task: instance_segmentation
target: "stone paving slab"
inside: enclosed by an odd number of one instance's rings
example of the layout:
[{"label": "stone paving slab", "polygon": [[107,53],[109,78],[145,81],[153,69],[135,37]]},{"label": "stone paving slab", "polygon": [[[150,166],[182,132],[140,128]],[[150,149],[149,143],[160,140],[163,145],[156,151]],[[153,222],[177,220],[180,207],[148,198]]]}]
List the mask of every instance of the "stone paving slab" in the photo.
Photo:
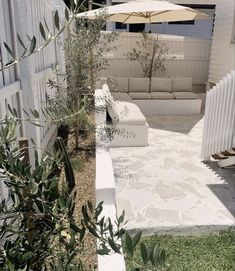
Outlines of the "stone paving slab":
[{"label": "stone paving slab", "polygon": [[150,127],[149,132],[149,146],[145,147],[139,147],[111,148],[111,154],[113,162],[116,186],[116,196],[118,213],[121,214],[122,210],[126,210],[126,219],[128,220],[127,229],[140,229],[150,233],[161,231],[172,232],[192,232],[219,229],[235,226],[235,169],[219,169],[214,161],[207,164],[203,163],[200,157],[203,123],[203,117],[198,116],[154,116],[147,119]]}]

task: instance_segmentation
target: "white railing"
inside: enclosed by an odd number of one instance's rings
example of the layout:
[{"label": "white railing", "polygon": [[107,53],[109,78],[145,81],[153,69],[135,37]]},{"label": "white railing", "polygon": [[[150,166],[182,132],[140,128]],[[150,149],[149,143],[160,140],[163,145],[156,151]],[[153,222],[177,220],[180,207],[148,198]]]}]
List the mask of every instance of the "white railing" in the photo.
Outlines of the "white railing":
[{"label": "white railing", "polygon": [[202,147],[202,158],[207,161],[211,155],[225,150],[230,149],[235,146],[235,72],[234,70],[225,77],[208,92],[206,97],[206,101],[204,129]]},{"label": "white railing", "polygon": [[[165,43],[169,49],[168,57],[165,64],[166,70],[162,72],[156,72],[153,76],[166,77],[190,77],[193,79],[194,89],[195,92],[201,92],[205,90],[205,84],[208,80],[208,75],[210,55],[211,43],[210,39],[179,36],[167,35],[158,35],[159,42]],[[103,74],[103,76],[130,77],[142,77],[143,75],[140,65],[135,61],[130,61],[127,57],[127,53],[136,47],[136,42],[143,36],[138,33],[121,33],[113,45],[118,49],[108,55],[110,66]],[[156,34],[152,34],[150,35],[156,36]]]}]

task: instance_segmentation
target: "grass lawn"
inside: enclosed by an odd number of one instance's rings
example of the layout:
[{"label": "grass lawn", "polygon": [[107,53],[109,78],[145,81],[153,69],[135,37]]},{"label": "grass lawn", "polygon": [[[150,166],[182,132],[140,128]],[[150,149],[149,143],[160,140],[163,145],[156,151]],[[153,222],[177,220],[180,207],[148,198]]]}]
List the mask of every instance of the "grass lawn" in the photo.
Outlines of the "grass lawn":
[{"label": "grass lawn", "polygon": [[[211,234],[200,236],[176,236],[166,235],[164,236],[158,235],[147,237],[143,237],[142,241],[149,245],[158,243],[161,248],[166,250],[166,253],[168,257],[168,263],[170,263],[171,269],[169,270],[176,271],[235,271],[235,231],[231,231],[229,232],[222,232],[218,234]],[[131,269],[131,265],[127,261],[127,271]],[[141,261],[140,255],[136,251],[136,257]]]}]

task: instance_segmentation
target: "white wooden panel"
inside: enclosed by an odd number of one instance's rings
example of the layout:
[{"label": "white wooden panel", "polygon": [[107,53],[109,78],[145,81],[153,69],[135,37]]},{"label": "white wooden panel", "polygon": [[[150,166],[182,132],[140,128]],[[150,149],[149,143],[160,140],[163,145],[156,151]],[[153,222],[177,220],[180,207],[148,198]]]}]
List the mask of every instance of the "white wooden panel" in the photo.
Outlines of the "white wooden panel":
[{"label": "white wooden panel", "polygon": [[[169,56],[166,62],[166,69],[164,72],[160,71],[156,72],[153,76],[168,77],[193,77],[193,84],[200,84],[203,86],[208,79],[209,60],[210,56],[211,43],[211,39],[206,39],[192,38],[180,36],[158,35],[159,42],[165,43],[169,49]],[[127,53],[132,51],[133,48],[136,48],[136,42],[141,39],[141,34],[137,33],[121,33],[114,45],[118,49],[109,54],[106,58],[109,60],[110,66],[107,70],[102,73],[102,76],[131,77],[142,77],[143,75],[140,65],[135,61],[130,61],[127,57]],[[198,92],[204,90],[200,87],[199,89],[193,88]],[[151,34],[155,37],[157,35]]]},{"label": "white wooden panel", "polygon": [[210,155],[235,147],[235,124],[235,90],[234,86],[235,80],[235,71],[233,71],[217,83],[207,94],[204,125],[203,139],[202,148],[202,156],[205,160],[209,159]]},{"label": "white wooden panel", "polygon": [[227,74],[231,71],[235,69],[235,43],[231,43],[231,37],[233,28],[235,13],[235,4],[234,0],[224,0],[222,1],[217,1],[216,10],[215,23],[213,39],[212,46],[211,55],[211,59],[209,73],[209,82],[216,83]]}]

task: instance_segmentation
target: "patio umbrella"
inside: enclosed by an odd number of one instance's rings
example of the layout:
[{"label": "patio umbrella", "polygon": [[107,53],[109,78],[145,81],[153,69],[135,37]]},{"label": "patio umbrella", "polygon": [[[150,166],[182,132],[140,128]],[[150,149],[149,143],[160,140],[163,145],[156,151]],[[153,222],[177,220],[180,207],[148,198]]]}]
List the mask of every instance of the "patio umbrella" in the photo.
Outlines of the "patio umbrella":
[{"label": "patio umbrella", "polygon": [[94,19],[100,14],[105,12],[107,15],[107,21],[119,22],[128,24],[143,23],[178,21],[196,20],[203,19],[208,19],[208,15],[205,14],[191,8],[178,5],[167,2],[160,1],[154,0],[143,0],[139,1],[133,1],[122,4],[111,6],[107,6],[103,8],[77,14],[77,17],[83,17],[89,19]]}]

